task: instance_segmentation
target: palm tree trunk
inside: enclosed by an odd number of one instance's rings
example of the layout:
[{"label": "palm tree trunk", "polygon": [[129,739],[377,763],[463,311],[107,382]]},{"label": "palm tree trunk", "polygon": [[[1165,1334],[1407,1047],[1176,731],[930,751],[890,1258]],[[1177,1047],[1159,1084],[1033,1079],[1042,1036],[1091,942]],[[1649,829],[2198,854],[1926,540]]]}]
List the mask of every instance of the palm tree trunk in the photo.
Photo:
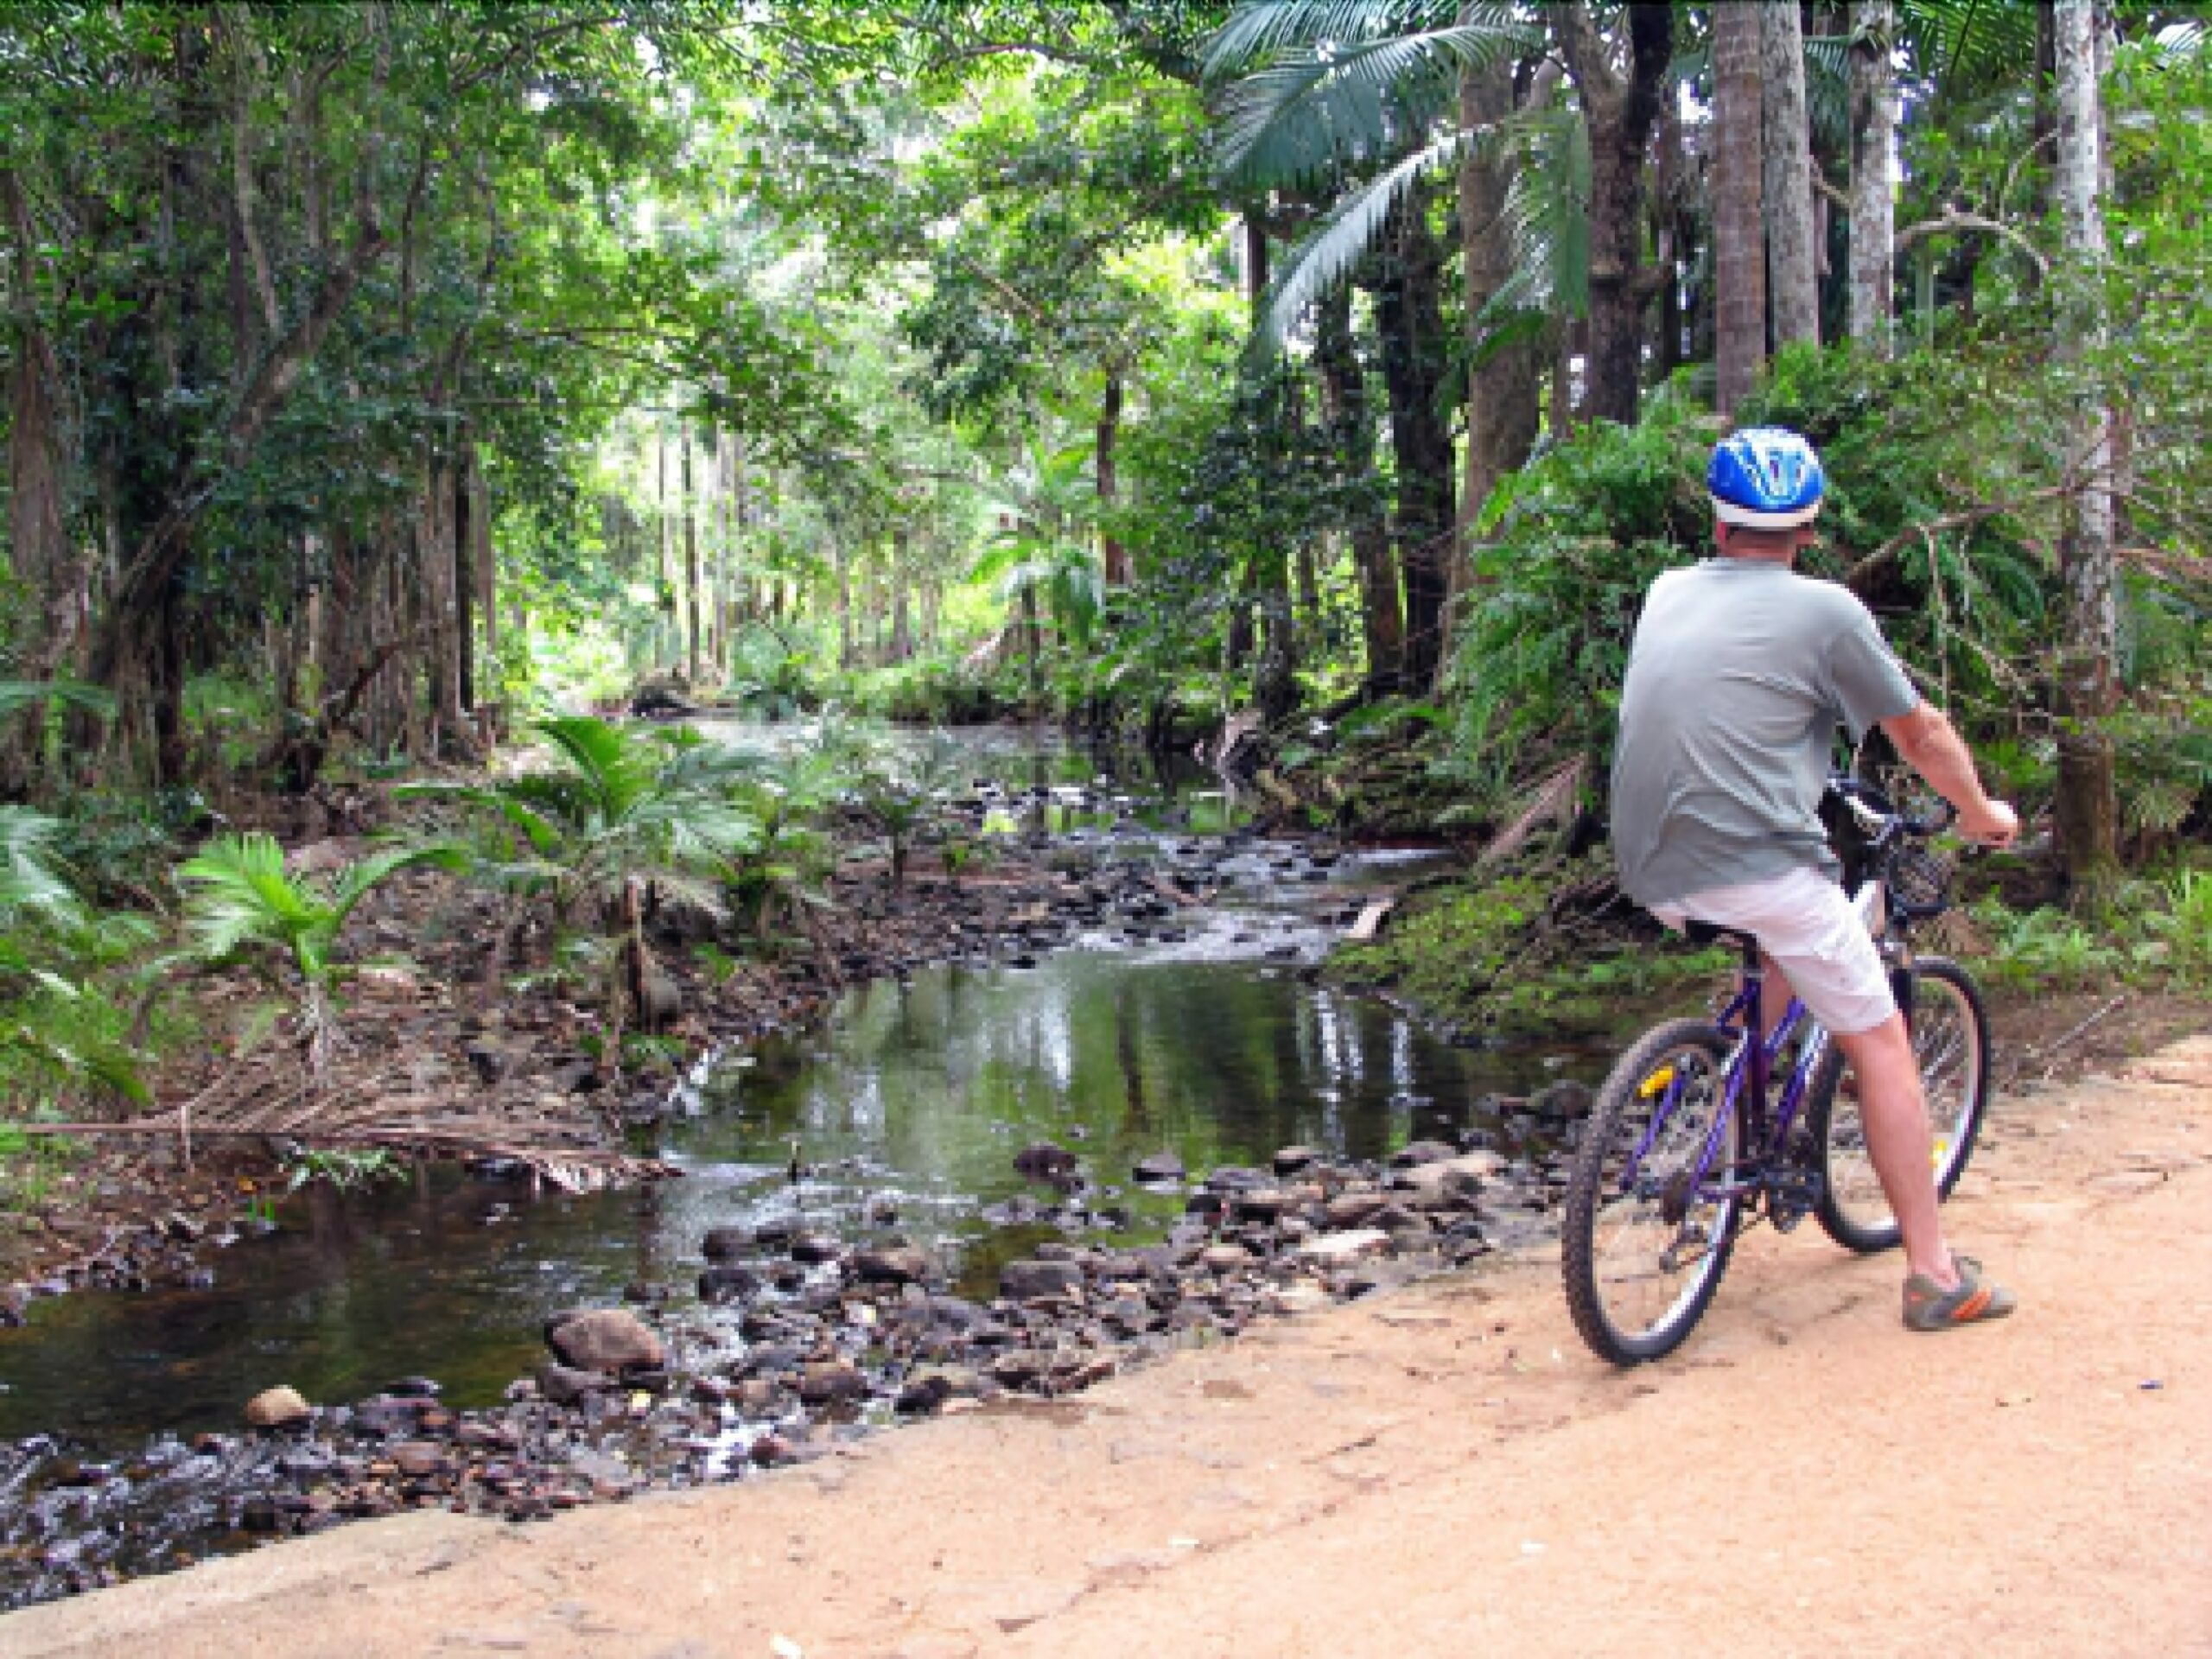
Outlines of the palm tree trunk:
[{"label": "palm tree trunk", "polygon": [[1896,79],[1890,50],[1894,22],[1893,0],[1856,0],[1851,13],[1850,79],[1852,100],[1850,237],[1850,332],[1859,350],[1884,358],[1891,353],[1895,232],[1890,154],[1898,119]]},{"label": "palm tree trunk", "polygon": [[1763,192],[1769,251],[1769,283],[1776,346],[1819,340],[1819,309],[1810,149],[1801,13],[1794,3],[1759,6],[1763,53]]},{"label": "palm tree trunk", "polygon": [[[1590,308],[1585,415],[1630,425],[1638,419],[1645,313],[1662,277],[1643,262],[1644,155],[1665,94],[1673,41],[1673,7],[1639,0],[1626,8],[1630,44],[1628,74],[1619,73],[1585,3],[1554,6],[1554,34],[1581,98],[1592,153],[1589,270]],[[1745,8],[1722,6],[1720,14]]]},{"label": "palm tree trunk", "polygon": [[[1458,545],[1452,569],[1451,591],[1456,596],[1471,580],[1471,542],[1476,518],[1498,482],[1526,462],[1537,433],[1540,364],[1535,342],[1525,341],[1496,348],[1470,372],[1466,412],[1468,433],[1466,472],[1458,515]],[[1468,346],[1471,353],[1481,344],[1477,320],[1511,274],[1514,253],[1504,220],[1509,178],[1501,159],[1476,149],[1463,161],[1459,178],[1459,219],[1465,279]],[[1463,72],[1459,92],[1461,126],[1469,130],[1491,126],[1509,118],[1514,107],[1513,65],[1502,60],[1487,69]]]},{"label": "palm tree trunk", "polygon": [[1735,407],[1752,389],[1764,358],[1765,315],[1762,140],[1762,30],[1758,6],[1731,3],[1714,8],[1713,49],[1714,100],[1712,179],[1716,324],[1716,404],[1724,422],[1732,418]]},{"label": "palm tree trunk", "polygon": [[[2093,385],[2080,390],[2069,448],[2070,499],[2060,551],[2065,602],[2057,696],[2061,734],[2055,818],[2066,872],[2077,902],[2095,905],[2109,893],[2117,872],[2117,816],[2113,741],[2104,723],[2117,702],[2114,666],[2117,642],[2109,419]],[[2063,244],[2076,288],[2058,337],[2064,357],[2082,365],[2104,343],[2105,322],[2101,289],[2106,246],[2102,214],[2101,99],[2097,61],[2094,0],[2057,0],[2055,15],[2058,86],[2058,188]]]}]

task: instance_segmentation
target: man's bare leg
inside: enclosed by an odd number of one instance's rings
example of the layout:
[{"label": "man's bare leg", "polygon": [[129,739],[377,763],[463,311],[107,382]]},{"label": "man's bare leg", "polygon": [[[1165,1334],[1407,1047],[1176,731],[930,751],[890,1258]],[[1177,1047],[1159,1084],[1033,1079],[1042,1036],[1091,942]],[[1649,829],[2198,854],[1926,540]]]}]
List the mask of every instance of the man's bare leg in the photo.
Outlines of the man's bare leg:
[{"label": "man's bare leg", "polygon": [[1893,1014],[1885,1022],[1866,1032],[1834,1037],[1858,1077],[1859,1112],[1874,1168],[1902,1230],[1909,1272],[1923,1274],[1944,1290],[1955,1288],[1958,1281],[1951,1254],[1943,1239],[1932,1159],[1932,1142],[1918,1064],[1901,1014]]},{"label": "man's bare leg", "polygon": [[[1860,1116],[1876,1173],[1901,1228],[1909,1272],[1924,1274],[1942,1289],[1955,1288],[1958,1281],[1949,1250],[1942,1236],[1933,1167],[1933,1147],[1919,1067],[1902,1014],[1893,1014],[1886,1022],[1866,1032],[1834,1038],[1856,1073]],[[1767,979],[1762,998],[1765,1033],[1770,1033],[1793,994],[1782,967],[1769,956],[1763,960]]]}]

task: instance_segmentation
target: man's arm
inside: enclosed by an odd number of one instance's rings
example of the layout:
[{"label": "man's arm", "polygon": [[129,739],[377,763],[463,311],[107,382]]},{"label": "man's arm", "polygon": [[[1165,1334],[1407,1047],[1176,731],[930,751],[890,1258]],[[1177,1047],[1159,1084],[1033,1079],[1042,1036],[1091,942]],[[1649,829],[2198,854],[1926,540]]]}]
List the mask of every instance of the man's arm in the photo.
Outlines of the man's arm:
[{"label": "man's arm", "polygon": [[1980,783],[1970,751],[1943,713],[1924,699],[1908,713],[1879,722],[1903,760],[1960,812],[1959,830],[1970,840],[1996,847],[2008,846],[2018,835],[2018,820],[2011,805],[1989,797]]}]

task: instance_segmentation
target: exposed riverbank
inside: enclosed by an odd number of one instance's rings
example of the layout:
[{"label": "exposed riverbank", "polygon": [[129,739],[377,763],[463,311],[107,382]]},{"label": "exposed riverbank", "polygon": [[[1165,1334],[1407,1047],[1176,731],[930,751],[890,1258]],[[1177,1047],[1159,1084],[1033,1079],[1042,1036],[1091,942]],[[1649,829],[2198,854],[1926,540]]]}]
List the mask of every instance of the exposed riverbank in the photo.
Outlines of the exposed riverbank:
[{"label": "exposed riverbank", "polygon": [[1519,1654],[1908,1652],[1960,1643],[2031,1656],[2110,1652],[2120,1608],[2132,1651],[2202,1652],[2212,1624],[2210,1340],[2201,1300],[2212,1260],[2212,1046],[2199,1039],[2105,1079],[1998,1101],[1987,1142],[1955,1203],[1957,1228],[2024,1295],[2009,1323],[1931,1339],[1898,1327],[1894,1260],[1845,1257],[1811,1232],[1747,1238],[1703,1328],[1678,1360],[1627,1376],[1602,1369],[1576,1345],[1548,1259],[1500,1261],[1171,1360],[1072,1400],[982,1408],[743,1486],[652,1498],[524,1529],[425,1513],[10,1616],[0,1626],[11,1653],[397,1655],[449,1648],[557,1655],[852,1656],[1432,1653],[1478,1646]]}]

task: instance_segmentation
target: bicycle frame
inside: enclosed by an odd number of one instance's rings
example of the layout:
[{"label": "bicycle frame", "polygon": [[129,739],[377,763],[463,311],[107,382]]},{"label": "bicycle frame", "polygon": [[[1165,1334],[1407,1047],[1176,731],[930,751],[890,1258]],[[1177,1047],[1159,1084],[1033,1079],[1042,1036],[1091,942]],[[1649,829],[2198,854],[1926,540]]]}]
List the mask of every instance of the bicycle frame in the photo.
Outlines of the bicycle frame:
[{"label": "bicycle frame", "polygon": [[[1724,1071],[1724,1091],[1694,1172],[1692,1191],[1702,1201],[1718,1204],[1763,1191],[1764,1169],[1783,1148],[1810,1080],[1832,1039],[1794,995],[1764,1039],[1764,966],[1757,950],[1745,946],[1738,990],[1714,1020],[1716,1028],[1732,1046]],[[1683,1078],[1672,1078],[1621,1176],[1621,1189],[1626,1192],[1680,1101]],[[1728,1122],[1741,1112],[1748,1141],[1764,1127],[1764,1144],[1742,1147],[1738,1163],[1749,1162],[1757,1173],[1748,1179],[1730,1172],[1717,1186],[1709,1182]],[[1811,1032],[1768,1125],[1763,1123],[1775,1063],[1800,1026],[1811,1022]],[[1889,920],[1885,893],[1879,880],[1869,880],[1853,896],[1853,907],[1872,936],[1882,938]]]}]

